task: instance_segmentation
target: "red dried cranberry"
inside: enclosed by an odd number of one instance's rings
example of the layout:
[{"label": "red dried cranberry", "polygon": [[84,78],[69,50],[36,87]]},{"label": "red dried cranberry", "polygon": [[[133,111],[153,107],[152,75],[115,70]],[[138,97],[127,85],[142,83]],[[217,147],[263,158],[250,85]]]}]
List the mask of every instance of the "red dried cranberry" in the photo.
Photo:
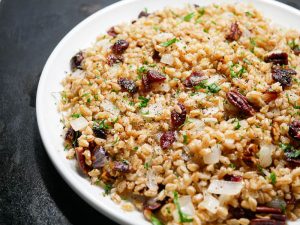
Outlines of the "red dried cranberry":
[{"label": "red dried cranberry", "polygon": [[117,54],[121,54],[125,52],[125,50],[129,47],[129,43],[125,40],[119,39],[121,40],[117,40],[111,48],[113,53]]},{"label": "red dried cranberry", "polygon": [[85,155],[84,157],[83,153],[85,150],[85,149],[78,147],[80,148],[77,148],[75,149],[76,157],[78,164],[79,167],[83,173],[87,173],[88,172],[90,168],[85,162]]},{"label": "red dried cranberry", "polygon": [[160,139],[160,145],[162,149],[167,149],[172,145],[175,140],[175,133],[172,131],[168,131],[164,133],[163,133]]},{"label": "red dried cranberry", "polygon": [[232,217],[237,219],[244,218],[251,219],[255,217],[255,216],[254,212],[251,211],[247,209],[241,208],[236,208],[231,207],[229,208],[229,212],[232,216]]},{"label": "red dried cranberry", "polygon": [[226,40],[231,41],[236,41],[241,37],[242,33],[242,31],[240,30],[237,22],[236,22],[232,24],[231,25],[230,31],[229,33],[226,37]]},{"label": "red dried cranberry", "polygon": [[166,77],[157,71],[153,70],[148,70],[147,73],[147,77],[148,79],[151,83],[156,82],[163,82],[166,78]]},{"label": "red dried cranberry", "polygon": [[141,11],[138,16],[138,18],[147,17],[150,15],[149,13],[144,10],[145,11]]},{"label": "red dried cranberry", "polygon": [[175,110],[176,109],[172,110],[171,115],[171,122],[174,129],[176,129],[180,127],[182,125],[183,125],[186,119],[186,113],[187,115],[186,109],[184,105],[180,103],[178,103],[179,108],[180,106],[181,112],[179,113]]},{"label": "red dried cranberry", "polygon": [[113,37],[116,37],[118,34],[115,30],[114,26],[113,28],[112,26],[107,32],[107,34]]},{"label": "red dried cranberry", "polygon": [[72,57],[71,62],[71,68],[74,72],[75,69],[82,69],[82,66],[81,65],[83,60],[84,60],[83,54],[81,51],[79,52]]},{"label": "red dried cranberry", "polygon": [[264,61],[267,63],[272,63],[282,65],[287,65],[288,63],[288,54],[284,52],[276,52],[272,53],[268,55],[264,58]]},{"label": "red dried cranberry", "polygon": [[236,175],[231,175],[227,174],[222,178],[227,181],[237,182],[241,182],[242,180],[242,176]]},{"label": "red dried cranberry", "polygon": [[93,131],[96,137],[103,139],[106,139],[107,138],[107,134],[105,129],[99,128],[98,126],[94,126],[93,129]]},{"label": "red dried cranberry", "polygon": [[109,56],[108,54],[107,61],[108,65],[111,66],[112,66],[117,63],[123,63],[124,59],[125,58],[121,55],[110,54]]},{"label": "red dried cranberry", "polygon": [[296,140],[300,140],[300,121],[296,120],[294,120],[289,126],[289,130],[288,132],[290,136]]},{"label": "red dried cranberry", "polygon": [[136,85],[134,81],[124,78],[120,78],[118,81],[118,83],[121,87],[122,89],[127,91],[132,94],[136,93],[138,91],[138,87]]},{"label": "red dried cranberry", "polygon": [[187,87],[190,88],[196,86],[201,82],[206,79],[207,79],[207,78],[202,71],[196,71],[192,72],[190,76],[186,78],[186,79],[183,84]]},{"label": "red dried cranberry", "polygon": [[277,68],[273,68],[272,71],[272,77],[275,81],[280,83],[283,88],[287,87],[292,85],[292,75],[296,75],[298,73],[294,70],[290,69]]}]

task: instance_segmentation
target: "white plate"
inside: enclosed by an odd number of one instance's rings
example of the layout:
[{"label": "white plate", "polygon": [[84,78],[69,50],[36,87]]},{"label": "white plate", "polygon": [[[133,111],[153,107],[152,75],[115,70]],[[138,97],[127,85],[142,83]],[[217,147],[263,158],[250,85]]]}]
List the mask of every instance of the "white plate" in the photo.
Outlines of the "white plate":
[{"label": "white plate", "polygon": [[[97,210],[120,224],[143,225],[150,224],[144,219],[142,214],[135,211],[130,213],[122,211],[119,206],[112,202],[109,197],[103,197],[101,188],[90,185],[89,180],[79,174],[75,166],[74,161],[65,159],[62,135],[62,125],[60,122],[60,115],[55,104],[59,96],[58,92],[62,90],[60,82],[66,74],[65,71],[70,71],[69,64],[70,58],[81,49],[83,49],[91,45],[99,34],[105,33],[108,28],[119,23],[136,19],[140,11],[147,7],[150,12],[156,10],[161,9],[165,6],[177,6],[182,7],[188,3],[193,3],[201,5],[206,5],[214,3],[231,2],[246,2],[241,0],[165,0],[124,0],[101,10],[86,19],[69,32],[56,47],[50,56],[44,68],[39,82],[36,105],[38,124],[41,136],[47,152],[50,158],[58,171],[71,188],[87,202]],[[300,30],[300,11],[286,5],[270,0],[250,0],[266,17],[271,18],[274,22],[287,27],[292,27]],[[296,222],[289,224],[298,224]]]}]

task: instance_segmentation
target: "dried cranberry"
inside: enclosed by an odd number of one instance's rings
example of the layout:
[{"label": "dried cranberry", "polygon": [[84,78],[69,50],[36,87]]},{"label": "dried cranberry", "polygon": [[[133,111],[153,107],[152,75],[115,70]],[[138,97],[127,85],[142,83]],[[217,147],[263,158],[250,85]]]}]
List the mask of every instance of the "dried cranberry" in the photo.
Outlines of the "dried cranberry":
[{"label": "dried cranberry", "polygon": [[83,53],[81,51],[79,52],[72,57],[71,62],[71,68],[74,72],[75,69],[82,69],[82,62],[84,59]]},{"label": "dried cranberry", "polygon": [[232,24],[231,25],[230,31],[229,33],[226,37],[226,40],[231,41],[236,41],[241,37],[242,33],[242,31],[240,30],[237,22],[236,22]]},{"label": "dried cranberry", "polygon": [[160,56],[158,51],[154,50],[154,52],[152,56],[153,60],[157,62],[160,62],[161,57]]},{"label": "dried cranberry", "polygon": [[105,129],[99,128],[98,126],[94,126],[93,129],[93,131],[96,137],[103,139],[106,139],[107,138],[107,134]]},{"label": "dried cranberry", "polygon": [[282,65],[287,65],[288,63],[288,54],[284,52],[276,52],[272,53],[268,55],[264,58],[264,61],[267,63],[272,63]]},{"label": "dried cranberry", "polygon": [[176,129],[180,127],[182,125],[183,125],[186,119],[186,113],[187,115],[186,109],[184,105],[180,103],[178,103],[179,108],[180,106],[181,111],[180,113],[175,110],[176,109],[172,110],[171,115],[171,122],[174,129]]},{"label": "dried cranberry", "polygon": [[270,218],[271,216],[271,219],[273,219],[277,221],[286,221],[287,219],[286,215],[278,214],[271,214]]},{"label": "dried cranberry", "polygon": [[207,79],[207,78],[202,71],[196,71],[192,72],[190,76],[186,78],[186,79],[183,84],[187,87],[190,88],[196,86],[201,82],[206,79]]},{"label": "dried cranberry", "polygon": [[172,145],[175,140],[175,133],[172,131],[168,131],[164,133],[163,133],[160,139],[160,145],[162,149],[167,149]]},{"label": "dried cranberry", "polygon": [[294,70],[290,69],[277,68],[273,68],[272,71],[272,77],[275,81],[280,83],[283,88],[287,87],[292,85],[292,75],[296,75],[298,73]]},{"label": "dried cranberry", "polygon": [[128,163],[120,161],[116,161],[115,160],[113,169],[120,172],[124,173],[129,171],[129,167]]},{"label": "dried cranberry", "polygon": [[166,77],[157,71],[153,70],[148,70],[147,73],[147,77],[150,82],[150,83],[157,82],[161,82],[165,80],[166,78]]},{"label": "dried cranberry", "polygon": [[294,120],[289,126],[289,130],[288,132],[291,137],[297,140],[300,140],[300,121],[296,120]]},{"label": "dried cranberry", "polygon": [[248,115],[254,116],[255,111],[252,106],[248,103],[248,101],[245,96],[244,96],[238,92],[234,90],[233,91],[229,91],[227,94],[227,98],[232,105],[233,105]]},{"label": "dried cranberry", "polygon": [[72,142],[74,141],[75,136],[75,132],[73,128],[71,126],[67,131],[65,136],[65,140]]},{"label": "dried cranberry", "polygon": [[117,54],[121,54],[125,52],[125,50],[129,47],[129,43],[125,40],[120,39],[122,40],[117,40],[113,45],[111,48],[113,53]]},{"label": "dried cranberry", "polygon": [[118,83],[121,87],[122,89],[127,91],[132,94],[136,93],[138,91],[138,87],[136,85],[134,81],[124,78],[120,78],[118,81]]},{"label": "dried cranberry", "polygon": [[241,182],[242,180],[242,176],[236,175],[231,175],[227,174],[222,178],[227,181],[237,182]]},{"label": "dried cranberry", "polygon": [[250,221],[250,225],[280,225],[282,224],[276,221],[276,220],[264,218],[255,218],[257,219],[253,219]]},{"label": "dried cranberry", "polygon": [[90,168],[85,162],[85,155],[84,157],[83,152],[86,150],[81,147],[79,147],[75,149],[76,157],[78,164],[78,165],[82,172],[86,173],[88,172]]},{"label": "dried cranberry", "polygon": [[110,66],[112,66],[117,63],[122,63],[124,61],[124,57],[121,55],[110,54],[109,56],[108,54],[107,60],[107,64]]},{"label": "dried cranberry", "polygon": [[92,164],[93,168],[98,169],[99,169],[105,166],[105,165],[108,161],[109,158],[107,153],[103,147],[102,146],[98,146],[94,148],[92,152]]},{"label": "dried cranberry", "polygon": [[144,9],[144,11],[141,11],[138,16],[138,18],[147,17],[151,14],[147,13]]},{"label": "dried cranberry", "polygon": [[107,32],[107,34],[113,37],[116,37],[118,34],[115,30],[114,26],[113,28],[112,26]]}]

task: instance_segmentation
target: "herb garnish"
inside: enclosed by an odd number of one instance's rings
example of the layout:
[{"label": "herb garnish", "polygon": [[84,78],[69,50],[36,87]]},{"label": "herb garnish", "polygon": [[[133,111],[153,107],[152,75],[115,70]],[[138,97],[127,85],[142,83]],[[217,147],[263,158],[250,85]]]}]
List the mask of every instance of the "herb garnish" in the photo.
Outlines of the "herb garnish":
[{"label": "herb garnish", "polygon": [[71,117],[74,118],[78,118],[82,116],[80,113],[74,113],[76,114],[72,114]]},{"label": "herb garnish", "polygon": [[182,212],[179,202],[178,198],[178,194],[175,190],[174,195],[174,203],[176,206],[179,216],[179,222],[183,223],[186,222],[192,222],[193,220],[193,218],[192,218],[188,215],[186,213]]},{"label": "herb garnish", "polygon": [[138,99],[140,100],[139,107],[140,108],[146,107],[150,99],[146,98],[142,96],[139,96]]},{"label": "herb garnish", "polygon": [[170,40],[162,43],[160,45],[164,47],[167,47],[179,41],[177,38],[174,38]]},{"label": "herb garnish", "polygon": [[195,13],[193,12],[191,13],[187,14],[189,15],[184,16],[183,20],[187,22],[188,22],[193,18]]},{"label": "herb garnish", "polygon": [[188,144],[188,137],[185,133],[183,136],[183,144]]},{"label": "herb garnish", "polygon": [[238,64],[232,64],[230,67],[230,74],[231,78],[238,78],[242,76],[246,71],[245,67],[241,66],[241,69],[238,71],[236,72],[235,73],[234,68],[236,68],[240,65]]},{"label": "herb garnish", "polygon": [[105,184],[104,188],[104,192],[103,195],[105,196],[111,193],[112,185],[110,184]]},{"label": "herb garnish", "polygon": [[276,175],[273,171],[271,174],[270,172],[270,179],[272,184],[274,185],[275,184],[277,180]]},{"label": "herb garnish", "polygon": [[151,217],[151,223],[154,225],[164,225],[161,221],[152,214]]}]

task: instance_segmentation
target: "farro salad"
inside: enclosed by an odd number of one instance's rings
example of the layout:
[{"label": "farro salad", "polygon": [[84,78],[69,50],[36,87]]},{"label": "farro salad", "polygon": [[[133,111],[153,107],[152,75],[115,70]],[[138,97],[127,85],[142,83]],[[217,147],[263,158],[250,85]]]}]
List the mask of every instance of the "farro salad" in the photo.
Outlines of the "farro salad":
[{"label": "farro salad", "polygon": [[288,219],[295,220],[300,217],[300,56],[300,32],[280,27],[262,16],[253,6],[244,4],[230,5],[209,5],[208,6],[188,5],[183,8],[168,8],[151,13],[144,9],[134,21],[111,27],[106,34],[100,35],[91,47],[80,51],[71,59],[72,72],[61,81],[64,89],[61,93],[60,110],[63,116],[65,144],[68,159],[76,158],[79,170],[91,179],[91,184],[104,187],[104,194],[109,196],[126,211],[139,210],[153,225],[178,224],[283,225]]}]

